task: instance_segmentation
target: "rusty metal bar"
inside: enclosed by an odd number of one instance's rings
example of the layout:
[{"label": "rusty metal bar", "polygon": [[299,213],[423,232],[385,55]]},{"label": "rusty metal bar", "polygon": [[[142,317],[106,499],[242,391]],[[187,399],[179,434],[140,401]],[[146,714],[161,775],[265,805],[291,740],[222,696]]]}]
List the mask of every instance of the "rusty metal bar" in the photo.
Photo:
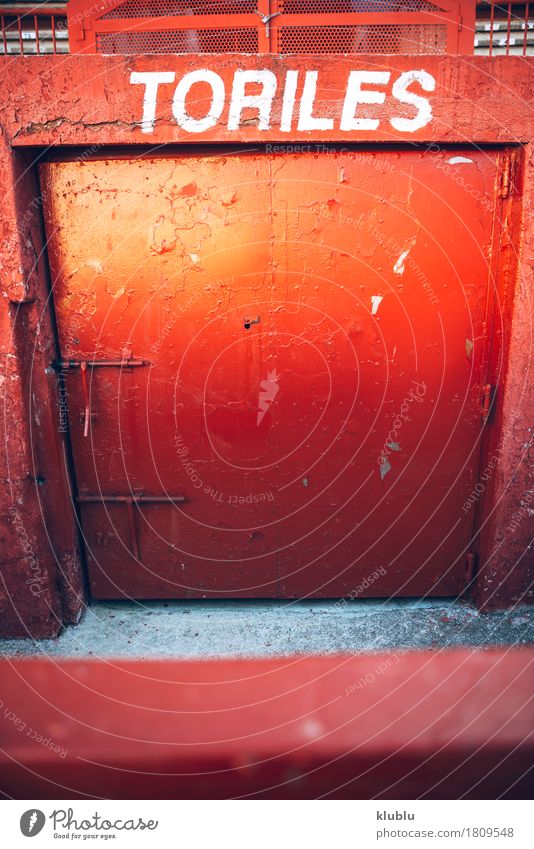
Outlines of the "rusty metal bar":
[{"label": "rusty metal bar", "polygon": [[53,369],[82,368],[111,367],[124,368],[130,368],[147,366],[151,365],[150,361],[140,359],[126,358],[127,359],[83,361],[73,360],[62,361],[53,364]]},{"label": "rusty metal bar", "polygon": [[55,371],[68,369],[80,368],[83,399],[84,403],[84,414],[83,418],[84,426],[84,437],[88,436],[92,416],[91,412],[90,397],[90,393],[87,376],[87,369],[100,367],[128,369],[136,367],[150,366],[150,362],[142,359],[126,358],[127,359],[109,360],[96,360],[92,361],[80,360],[70,360],[55,362],[51,364]]},{"label": "rusty metal bar", "polygon": [[524,28],[523,51],[522,55],[525,56],[527,55],[527,36],[528,32],[529,12],[529,4],[528,1],[525,5]]},{"label": "rusty metal bar", "polygon": [[130,535],[131,545],[131,551],[136,560],[139,560],[140,555],[137,528],[133,507],[133,502],[131,498],[126,503]]},{"label": "rusty metal bar", "polygon": [[82,391],[84,402],[84,437],[87,437],[89,432],[89,427],[91,415],[90,408],[90,400],[88,383],[87,378],[87,363],[83,361],[80,365],[81,375]]},{"label": "rusty metal bar", "polygon": [[87,494],[80,494],[76,498],[77,503],[125,503],[132,502],[136,504],[179,503],[187,503],[187,498],[181,495],[177,496],[152,496],[139,494],[125,495],[107,495],[101,494],[97,495]]},{"label": "rusty metal bar", "polygon": [[36,49],[37,54],[40,54],[39,33],[39,30],[38,19],[37,15],[33,15],[34,25]]},{"label": "rusty metal bar", "polygon": [[4,55],[7,55],[7,42],[6,38],[5,21],[3,13],[0,17],[2,32],[3,43],[4,51]]},{"label": "rusty metal bar", "polygon": [[494,0],[491,0],[490,5],[490,28],[489,51],[489,55],[492,56],[493,54],[493,48],[494,26]]}]

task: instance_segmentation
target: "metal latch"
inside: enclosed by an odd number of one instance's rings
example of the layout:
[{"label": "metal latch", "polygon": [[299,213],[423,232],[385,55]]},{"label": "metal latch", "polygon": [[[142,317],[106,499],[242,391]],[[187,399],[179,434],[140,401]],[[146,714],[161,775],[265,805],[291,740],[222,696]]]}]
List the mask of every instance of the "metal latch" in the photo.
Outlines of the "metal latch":
[{"label": "metal latch", "polygon": [[88,436],[92,416],[90,405],[90,395],[87,374],[88,368],[115,368],[128,369],[139,367],[149,366],[151,363],[145,360],[128,357],[128,358],[113,360],[77,360],[57,361],[51,365],[57,371],[79,368],[80,370],[82,390],[84,405],[83,419],[84,429],[84,437]]},{"label": "metal latch", "polygon": [[281,14],[280,12],[276,12],[269,14],[264,14],[256,9],[256,14],[260,16],[261,21],[265,26],[265,35],[268,39],[270,35],[270,21]]}]

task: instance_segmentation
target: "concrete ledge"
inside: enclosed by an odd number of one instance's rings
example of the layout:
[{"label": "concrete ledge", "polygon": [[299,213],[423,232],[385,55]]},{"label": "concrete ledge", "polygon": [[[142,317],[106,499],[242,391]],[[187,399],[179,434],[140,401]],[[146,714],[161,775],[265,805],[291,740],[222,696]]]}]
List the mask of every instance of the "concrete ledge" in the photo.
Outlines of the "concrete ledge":
[{"label": "concrete ledge", "polygon": [[500,612],[480,613],[468,604],[446,599],[428,600],[283,602],[275,601],[105,602],[93,603],[79,626],[67,628],[56,640],[0,640],[0,654],[12,656],[91,657],[116,657],[144,659],[167,658],[263,657],[285,654],[328,654],[447,647],[521,646],[534,644],[534,607],[523,606]]}]

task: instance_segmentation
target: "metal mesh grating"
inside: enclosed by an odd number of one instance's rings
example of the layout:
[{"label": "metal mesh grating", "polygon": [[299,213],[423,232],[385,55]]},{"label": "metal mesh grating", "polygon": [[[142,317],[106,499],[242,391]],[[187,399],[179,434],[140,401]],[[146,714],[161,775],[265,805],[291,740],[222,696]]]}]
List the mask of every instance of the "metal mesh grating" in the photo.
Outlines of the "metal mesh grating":
[{"label": "metal mesh grating", "polygon": [[105,54],[152,53],[222,53],[227,52],[258,53],[258,36],[256,28],[228,28],[226,29],[214,29],[128,32],[105,34],[97,34],[96,39],[97,52]]},{"label": "metal mesh grating", "polygon": [[425,54],[441,54],[445,52],[447,31],[446,25],[378,25],[316,27],[284,27],[279,30],[278,39],[278,53],[321,53],[325,54],[340,53]]},{"label": "metal mesh grating", "polygon": [[151,19],[159,17],[171,16],[248,14],[256,12],[257,6],[256,0],[184,0],[178,3],[171,0],[126,0],[126,2],[102,16],[101,20],[140,18],[146,18]]},{"label": "metal mesh grating", "polygon": [[426,0],[279,0],[278,9],[280,13],[289,14],[316,14],[379,13],[440,12],[440,7]]},{"label": "metal mesh grating", "polygon": [[447,52],[470,52],[469,31],[461,27],[459,15],[461,4],[446,4],[444,0],[123,0],[111,2],[92,5],[92,26],[82,27],[72,18],[73,38],[71,42],[80,53],[91,49],[100,53],[179,53],[318,54],[443,54]]}]

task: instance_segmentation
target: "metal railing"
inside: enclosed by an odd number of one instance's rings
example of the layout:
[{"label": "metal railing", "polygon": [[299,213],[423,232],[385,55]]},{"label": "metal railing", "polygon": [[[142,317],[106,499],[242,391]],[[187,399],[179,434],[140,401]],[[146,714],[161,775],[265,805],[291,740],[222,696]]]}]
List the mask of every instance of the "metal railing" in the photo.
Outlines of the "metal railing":
[{"label": "metal railing", "polygon": [[534,55],[534,2],[508,3],[478,2],[477,7],[477,13],[475,37],[475,54],[492,56],[499,55],[518,55],[523,56]]},{"label": "metal railing", "polygon": [[[0,55],[14,55],[67,54],[69,49],[66,2],[43,2],[30,5],[26,3],[0,3]],[[492,2],[492,0],[478,0],[474,40],[474,55],[488,55],[525,56],[534,55],[534,0],[530,3],[525,0],[513,3]]]},{"label": "metal railing", "polygon": [[43,3],[30,6],[20,3],[0,4],[0,55],[14,55],[67,54],[69,50],[66,3],[59,3],[51,5]]}]

